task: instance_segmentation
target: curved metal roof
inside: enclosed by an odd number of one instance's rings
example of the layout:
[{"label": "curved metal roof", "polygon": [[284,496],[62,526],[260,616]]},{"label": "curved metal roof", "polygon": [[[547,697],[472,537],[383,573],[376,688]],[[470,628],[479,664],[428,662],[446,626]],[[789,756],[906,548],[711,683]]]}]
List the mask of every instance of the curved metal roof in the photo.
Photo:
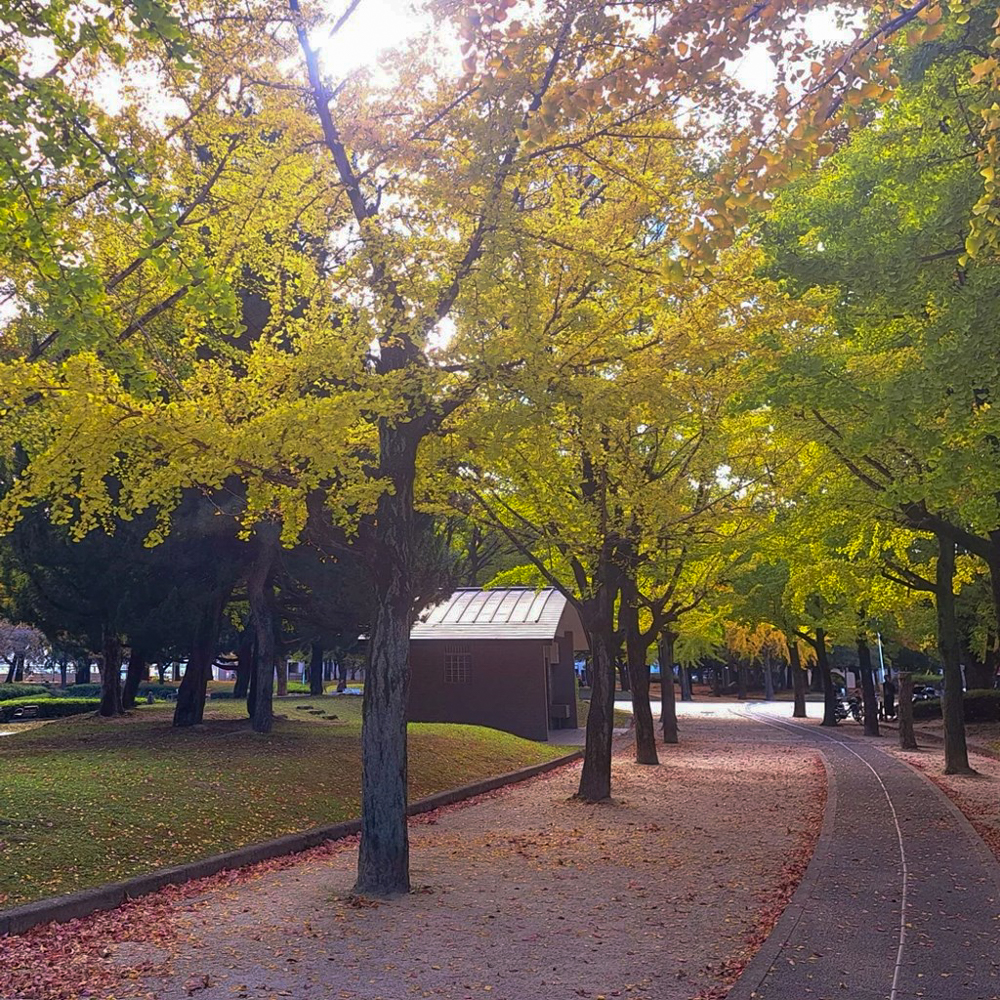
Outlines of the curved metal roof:
[{"label": "curved metal roof", "polygon": [[578,648],[585,648],[586,638],[575,610],[561,593],[553,588],[536,589],[517,587],[486,590],[475,588],[460,589],[443,601],[423,611],[411,631],[411,639],[537,639],[550,640],[572,628]]}]

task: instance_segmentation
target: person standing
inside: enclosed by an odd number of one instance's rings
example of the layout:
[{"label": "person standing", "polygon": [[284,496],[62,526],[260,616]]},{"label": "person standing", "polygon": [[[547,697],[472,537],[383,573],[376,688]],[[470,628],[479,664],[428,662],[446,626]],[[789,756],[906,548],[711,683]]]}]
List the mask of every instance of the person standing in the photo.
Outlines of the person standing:
[{"label": "person standing", "polygon": [[896,685],[890,674],[883,684],[883,699],[885,715],[887,719],[894,719],[896,715],[895,699],[897,690]]}]

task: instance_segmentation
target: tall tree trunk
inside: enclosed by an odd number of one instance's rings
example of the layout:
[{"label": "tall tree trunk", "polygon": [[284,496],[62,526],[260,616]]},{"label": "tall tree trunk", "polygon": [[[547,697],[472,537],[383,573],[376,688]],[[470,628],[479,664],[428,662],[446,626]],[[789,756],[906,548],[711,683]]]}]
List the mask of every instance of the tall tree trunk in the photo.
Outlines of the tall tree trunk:
[{"label": "tall tree trunk", "polygon": [[123,712],[121,680],[122,647],[120,637],[105,625],[103,636],[101,674],[101,700],[99,708],[99,714],[106,717],[121,716]]},{"label": "tall tree trunk", "polygon": [[962,658],[964,662],[965,670],[966,685],[969,690],[979,690],[993,688],[995,680],[994,651],[988,648],[985,658],[979,656],[978,652],[972,648],[971,643],[962,641]]},{"label": "tall tree trunk", "polygon": [[89,658],[85,657],[76,661],[76,667],[75,671],[74,684],[89,684],[91,675]]},{"label": "tall tree trunk", "polygon": [[[613,637],[613,597],[609,607],[605,607],[590,630],[593,682],[585,738],[585,755],[577,797],[588,802],[606,801],[611,795],[611,766],[612,752],[616,643]],[[609,604],[605,595],[596,600],[603,605]]]},{"label": "tall tree trunk", "polygon": [[135,705],[139,684],[149,676],[145,656],[138,646],[133,645],[130,649],[122,700],[124,709],[132,709]]},{"label": "tall tree trunk", "polygon": [[251,649],[251,669],[246,698],[247,711],[248,717],[252,720],[254,716],[258,686],[258,679],[262,673],[258,665],[258,654],[255,639]]},{"label": "tall tree trunk", "polygon": [[224,590],[210,596],[200,613],[187,664],[178,694],[173,720],[173,727],[200,725],[203,721],[208,684],[216,654],[222,615],[229,596],[229,590]]},{"label": "tall tree trunk", "polygon": [[379,472],[393,487],[379,496],[377,511],[378,542],[371,563],[375,595],[375,607],[370,639],[363,700],[362,755],[362,825],[355,892],[385,897],[410,891],[407,817],[407,708],[409,684],[409,637],[413,612],[416,531],[413,493],[420,433],[414,425],[397,425],[385,419],[379,422]]},{"label": "tall tree trunk", "polygon": [[765,653],[762,668],[764,676],[764,694],[766,702],[774,699],[774,679],[771,661],[769,653]]},{"label": "tall tree trunk", "polygon": [[280,528],[276,523],[267,522],[257,525],[258,549],[247,576],[247,590],[253,624],[255,644],[255,675],[252,680],[248,701],[252,701],[251,710],[251,729],[258,733],[270,733],[273,723],[273,684],[275,652],[274,596],[270,577],[279,542]]},{"label": "tall tree trunk", "polygon": [[[577,797],[589,803],[610,799],[611,788],[615,663],[619,650],[620,640],[615,631],[615,606],[622,582],[612,558],[613,547],[606,537],[592,581],[593,593],[583,604],[584,622],[591,644],[592,676],[591,700],[585,735],[585,753]],[[592,501],[602,493],[589,460],[584,463],[584,476]]]},{"label": "tall tree trunk", "polygon": [[171,678],[173,682],[177,682],[181,680],[180,663],[178,660],[173,660],[170,666],[171,672]]},{"label": "tall tree trunk", "polygon": [[812,693],[825,693],[825,680],[817,662],[817,664],[812,671],[810,688]]},{"label": "tall tree trunk", "polygon": [[944,687],[942,699],[942,711],[944,723],[945,774],[968,774],[975,773],[969,764],[964,721],[963,691],[961,671],[959,637],[956,619],[953,585],[955,570],[955,547],[953,542],[939,534],[936,579],[936,596],[939,651],[944,665]]},{"label": "tall tree trunk", "polygon": [[825,630],[821,628],[816,628],[816,639],[814,645],[817,658],[817,667],[822,681],[824,697],[824,713],[821,725],[830,727],[837,726],[836,710],[837,702],[837,693],[834,687],[827,651]]},{"label": "tall tree trunk", "polygon": [[[622,578],[621,600],[619,611],[619,626],[624,630],[628,672],[631,682],[631,696],[633,711],[635,739],[636,763],[656,765],[658,760],[653,719],[649,696],[650,672],[647,660],[647,643],[642,637],[639,625],[638,592],[635,580],[626,574]],[[662,682],[664,668],[661,661],[660,668]]]},{"label": "tall tree trunk", "polygon": [[654,765],[659,764],[656,749],[655,731],[649,695],[650,689],[650,669],[644,650],[634,666],[629,665],[629,672],[632,683],[631,696],[635,723],[636,763]]},{"label": "tall tree trunk", "polygon": [[857,648],[864,707],[864,730],[866,735],[876,737],[880,735],[878,716],[878,706],[875,689],[870,649],[864,637],[859,635],[857,639]]},{"label": "tall tree trunk", "polygon": [[[342,653],[338,653],[335,658],[335,662],[337,678],[337,692],[342,695],[347,689],[347,671],[346,662]],[[352,669],[352,680],[353,678],[353,671]]]},{"label": "tall tree trunk", "polygon": [[251,674],[254,668],[254,633],[252,624],[248,623],[241,634],[237,652],[236,678],[234,685],[234,699],[242,699],[248,696],[251,680]]},{"label": "tall tree trunk", "polygon": [[748,684],[747,667],[742,662],[737,665],[737,692],[738,700],[746,700],[748,696]]},{"label": "tall tree trunk", "polygon": [[311,656],[309,670],[309,676],[310,694],[315,696],[322,695],[324,691],[323,677],[324,665],[324,649],[322,643],[314,642],[311,646]]},{"label": "tall tree trunk", "polygon": [[16,656],[10,660],[4,683],[10,684],[14,683],[16,667]]},{"label": "tall tree trunk", "polygon": [[288,693],[288,663],[285,655],[279,654],[276,659],[275,663],[277,680],[277,697],[285,697]]},{"label": "tall tree trunk", "polygon": [[915,735],[913,713],[913,678],[911,672],[900,672],[899,677],[899,685],[898,718],[900,747],[905,750],[914,750],[919,748]]},{"label": "tall tree trunk", "polygon": [[620,690],[624,693],[631,691],[631,682],[629,665],[625,658],[620,653],[617,661],[617,670]]},{"label": "tall tree trunk", "polygon": [[686,666],[680,665],[680,692],[682,701],[693,701],[692,687],[690,669]]},{"label": "tall tree trunk", "polygon": [[13,682],[20,683],[24,681],[24,674],[25,654],[17,652],[14,656],[11,669],[11,678]]},{"label": "tall tree trunk", "polygon": [[712,692],[714,697],[721,697],[723,689],[723,668],[717,664],[712,670]]},{"label": "tall tree trunk", "polygon": [[674,646],[677,635],[667,628],[661,634],[658,645],[658,656],[661,667],[661,714],[660,723],[661,733],[664,744],[678,744],[679,737],[673,676]]},{"label": "tall tree trunk", "polygon": [[793,710],[793,718],[807,718],[806,703],[806,689],[807,679],[806,672],[802,667],[798,645],[792,639],[788,644],[794,705]]},{"label": "tall tree trunk", "polygon": [[66,656],[62,656],[59,661],[60,675],[60,688],[67,688],[68,674],[68,660]]}]

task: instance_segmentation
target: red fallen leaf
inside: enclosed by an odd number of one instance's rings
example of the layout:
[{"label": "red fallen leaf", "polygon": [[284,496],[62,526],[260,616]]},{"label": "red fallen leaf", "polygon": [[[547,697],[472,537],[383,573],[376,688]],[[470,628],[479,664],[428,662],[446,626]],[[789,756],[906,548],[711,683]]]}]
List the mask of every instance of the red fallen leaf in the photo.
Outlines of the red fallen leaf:
[{"label": "red fallen leaf", "polygon": [[29,997],[33,1000],[76,1000],[106,993],[135,971],[150,973],[157,969],[157,963],[150,961],[140,963],[126,973],[110,959],[101,955],[101,950],[114,954],[107,946],[126,941],[151,944],[164,948],[176,943],[178,929],[186,913],[175,904],[213,890],[250,882],[268,872],[284,870],[306,859],[338,854],[357,846],[358,836],[335,842],[328,842],[300,854],[284,856],[243,868],[225,871],[178,886],[168,886],[155,893],[125,903],[113,910],[100,912],[61,924],[42,924],[24,933],[3,938],[3,960],[0,964],[0,997]]},{"label": "red fallen leaf", "polygon": [[378,900],[361,895],[352,894],[346,897],[345,901],[348,906],[356,909],[377,908],[380,904]]},{"label": "red fallen leaf", "polygon": [[198,977],[192,977],[185,982],[184,988],[188,996],[192,995],[196,992],[208,988],[212,985],[210,977],[207,973]]},{"label": "red fallen leaf", "polygon": [[[724,1000],[732,985],[736,981],[772,931],[805,872],[811,859],[821,826],[826,799],[826,781],[818,781],[811,809],[802,826],[797,847],[786,854],[786,865],[777,882],[761,902],[754,925],[744,939],[744,948],[739,954],[724,961],[714,968],[704,970],[718,980],[717,984],[700,992],[692,1000]],[[824,772],[823,764],[817,756],[812,762],[812,770],[818,776]]]}]

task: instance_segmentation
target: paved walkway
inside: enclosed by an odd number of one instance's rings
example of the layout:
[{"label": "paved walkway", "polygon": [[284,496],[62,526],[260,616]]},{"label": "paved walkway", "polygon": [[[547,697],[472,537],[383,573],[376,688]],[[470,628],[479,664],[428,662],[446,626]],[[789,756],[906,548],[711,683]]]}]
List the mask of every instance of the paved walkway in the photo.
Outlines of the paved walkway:
[{"label": "paved walkway", "polygon": [[768,942],[730,993],[729,1000],[914,1000],[995,1000],[1000,997],[1000,866],[962,816],[930,782],[862,736],[849,733],[846,726],[831,731],[787,719],[769,706],[746,708],[752,717],[824,753],[833,781],[824,830],[813,861],[799,889]]}]

